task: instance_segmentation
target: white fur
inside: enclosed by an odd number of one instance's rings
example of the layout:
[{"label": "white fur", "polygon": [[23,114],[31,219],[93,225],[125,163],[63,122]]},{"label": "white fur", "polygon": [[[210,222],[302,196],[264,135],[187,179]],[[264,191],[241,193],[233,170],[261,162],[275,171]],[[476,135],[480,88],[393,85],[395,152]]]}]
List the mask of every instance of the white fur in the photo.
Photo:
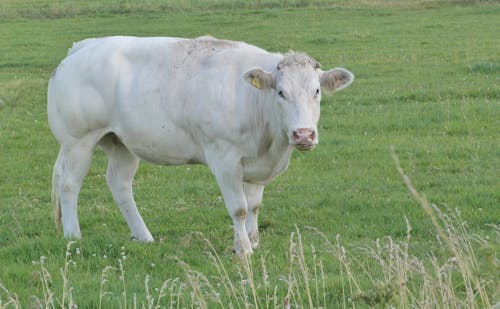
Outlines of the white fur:
[{"label": "white fur", "polygon": [[[48,94],[48,115],[50,126],[61,147],[54,169],[54,194],[56,205],[60,205],[65,237],[81,237],[77,214],[77,202],[79,191],[90,164],[91,156],[97,146],[102,148],[110,158],[106,179],[116,201],[129,226],[133,237],[145,242],[154,240],[138,212],[132,193],[132,181],[140,159],[163,165],[200,163],[208,165],[217,180],[235,228],[235,251],[245,254],[251,253],[258,243],[257,214],[265,184],[287,168],[290,155],[294,147],[293,131],[304,128],[315,132],[314,140],[307,141],[311,147],[317,143],[317,128],[320,96],[314,94],[319,87],[322,71],[311,65],[294,63],[278,68],[278,63],[288,56],[269,53],[257,47],[240,42],[222,41],[207,37],[191,40],[176,38],[109,37],[98,39],[89,39],[76,43],[54,73],[49,83]],[[243,78],[245,73],[257,67],[273,79],[272,87],[258,89]],[[279,90],[286,94],[286,100],[279,96]]]}]

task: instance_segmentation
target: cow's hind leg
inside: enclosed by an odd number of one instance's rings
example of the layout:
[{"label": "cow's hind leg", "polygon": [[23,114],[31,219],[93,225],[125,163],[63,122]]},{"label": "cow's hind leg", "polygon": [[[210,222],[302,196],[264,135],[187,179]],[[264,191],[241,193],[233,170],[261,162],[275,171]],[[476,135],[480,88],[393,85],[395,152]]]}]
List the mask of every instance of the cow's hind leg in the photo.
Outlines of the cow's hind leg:
[{"label": "cow's hind leg", "polygon": [[56,221],[62,220],[64,235],[67,238],[80,238],[81,236],[77,212],[77,206],[79,193],[84,179],[88,171],[90,165],[93,152],[98,139],[95,135],[89,135],[72,143],[62,144],[57,161],[54,167],[53,178],[53,198],[56,205]]},{"label": "cow's hind leg", "polygon": [[107,183],[111,191],[115,201],[119,207],[130,229],[132,237],[142,242],[152,242],[154,240],[137,209],[133,196],[132,185],[133,179],[138,167],[139,162],[139,158],[129,151],[114,134],[109,134],[100,141],[99,146],[107,153],[109,161],[106,176]]},{"label": "cow's hind leg", "polygon": [[255,249],[258,247],[259,243],[258,218],[259,211],[262,201],[264,186],[256,184],[244,183],[244,190],[247,201],[248,209],[245,226],[249,237],[252,248]]}]

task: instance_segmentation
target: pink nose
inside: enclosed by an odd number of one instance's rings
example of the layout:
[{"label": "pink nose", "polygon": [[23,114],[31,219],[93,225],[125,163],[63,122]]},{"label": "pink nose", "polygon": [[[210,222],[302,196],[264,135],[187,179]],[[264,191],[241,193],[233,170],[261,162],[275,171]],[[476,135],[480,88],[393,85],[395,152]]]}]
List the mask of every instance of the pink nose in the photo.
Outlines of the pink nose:
[{"label": "pink nose", "polygon": [[315,131],[313,129],[302,128],[295,130],[293,133],[293,138],[296,144],[303,145],[310,145],[314,142],[316,135]]}]

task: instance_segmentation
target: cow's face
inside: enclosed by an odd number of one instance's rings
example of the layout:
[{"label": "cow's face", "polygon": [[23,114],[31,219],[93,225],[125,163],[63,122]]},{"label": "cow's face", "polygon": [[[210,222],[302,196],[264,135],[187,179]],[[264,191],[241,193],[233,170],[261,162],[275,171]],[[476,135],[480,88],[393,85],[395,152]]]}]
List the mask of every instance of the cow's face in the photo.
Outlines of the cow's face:
[{"label": "cow's face", "polygon": [[317,124],[320,116],[321,89],[329,91],[335,91],[345,88],[353,81],[354,77],[352,73],[342,68],[338,68],[327,71],[322,71],[318,62],[303,54],[289,54],[281,61],[272,73],[268,73],[260,69],[255,69],[245,73],[244,78],[253,86],[261,90],[273,92],[281,120],[281,128],[286,134],[290,144],[301,150],[311,150],[318,142]]}]

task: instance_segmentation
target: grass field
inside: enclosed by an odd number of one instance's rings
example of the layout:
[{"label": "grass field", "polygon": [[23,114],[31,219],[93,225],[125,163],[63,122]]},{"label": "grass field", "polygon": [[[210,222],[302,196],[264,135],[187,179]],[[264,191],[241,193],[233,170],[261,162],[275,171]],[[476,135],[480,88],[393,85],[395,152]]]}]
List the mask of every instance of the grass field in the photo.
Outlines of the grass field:
[{"label": "grass field", "polygon": [[[107,308],[157,307],[178,308],[287,308],[321,307],[326,308],[487,308],[500,301],[499,267],[500,237],[500,4],[495,1],[366,1],[292,1],[258,0],[250,1],[101,1],[75,2],[67,0],[1,0],[0,5],[0,308],[52,307]],[[142,163],[135,179],[135,195],[141,213],[157,242],[145,246],[129,239],[129,231],[105,184],[106,157],[98,151],[81,192],[79,213],[83,239],[70,244],[56,233],[50,199],[50,178],[59,147],[49,130],[46,117],[46,86],[50,75],[73,42],[84,38],[114,35],[194,37],[207,34],[226,39],[241,40],[274,51],[305,51],[322,63],[323,69],[341,65],[356,74],[356,80],[347,90],[324,97],[319,128],[320,144],[313,152],[293,154],[289,170],[266,188],[260,220],[261,246],[249,261],[239,261],[231,252],[233,230],[214,179],[205,166],[160,167]],[[417,202],[409,192],[391,156],[391,144],[406,175],[426,198]],[[436,206],[429,217],[426,200]]]}]

